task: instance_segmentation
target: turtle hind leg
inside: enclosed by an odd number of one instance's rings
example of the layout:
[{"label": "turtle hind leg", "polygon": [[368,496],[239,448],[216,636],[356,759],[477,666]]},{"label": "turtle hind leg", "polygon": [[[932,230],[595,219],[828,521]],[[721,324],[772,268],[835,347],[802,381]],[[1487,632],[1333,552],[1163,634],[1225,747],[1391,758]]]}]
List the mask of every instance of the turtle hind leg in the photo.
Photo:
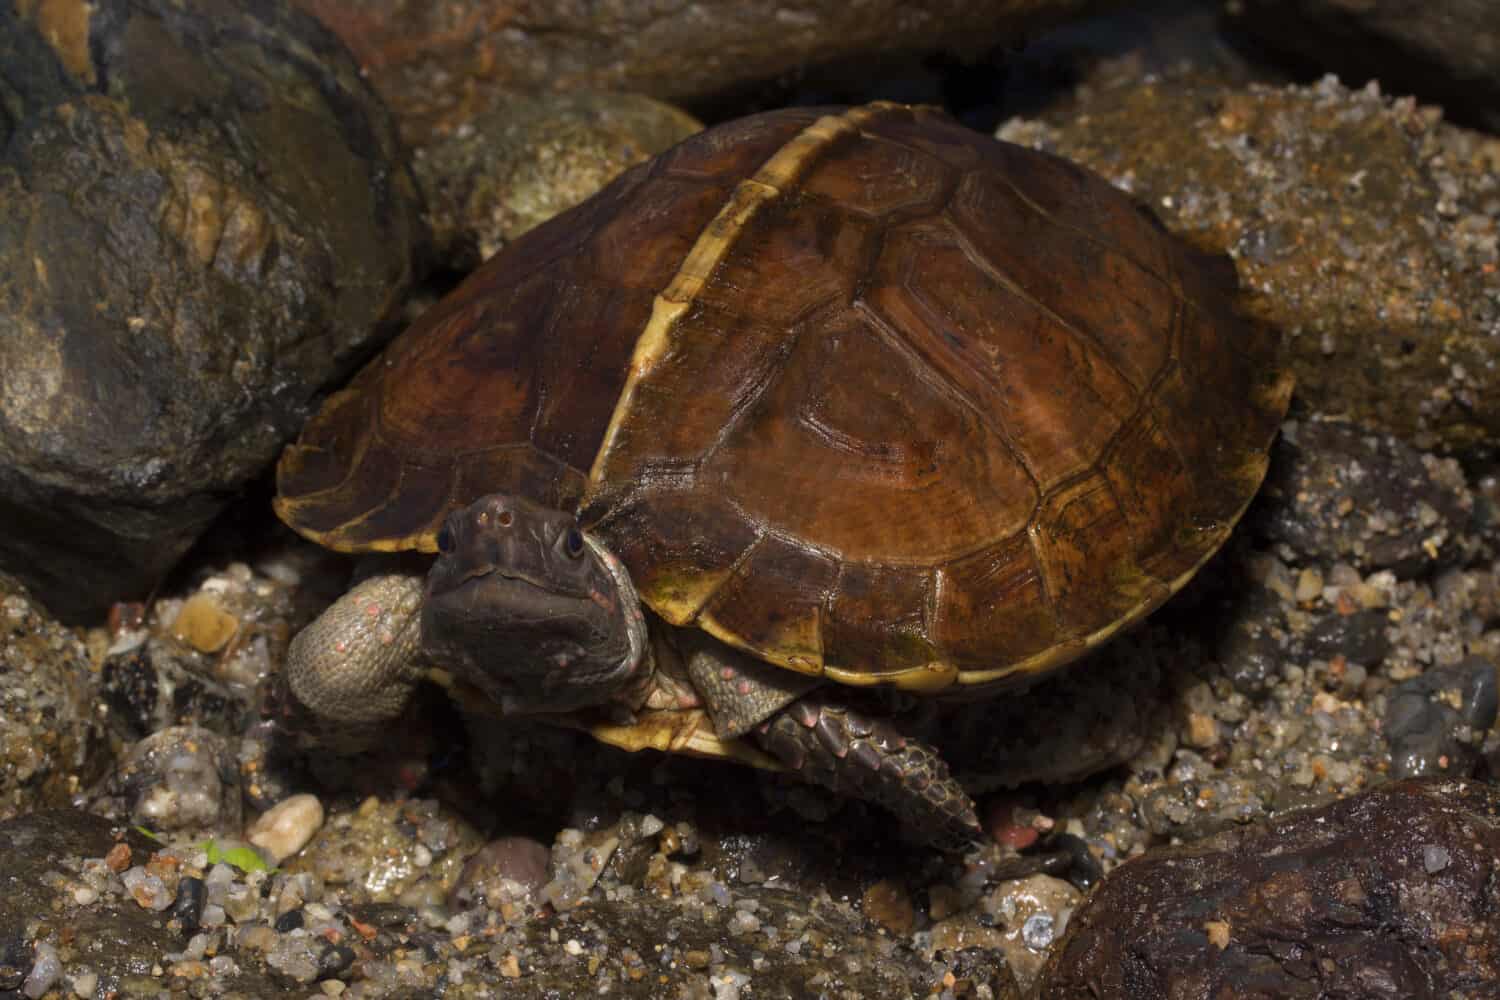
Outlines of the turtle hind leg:
[{"label": "turtle hind leg", "polygon": [[951,775],[946,764],[934,748],[901,735],[889,722],[866,716],[815,691],[790,704],[752,730],[759,743],[786,766],[806,780],[843,794],[872,801],[892,811],[931,846],[945,851],[962,851],[974,845],[983,837],[972,800]]}]

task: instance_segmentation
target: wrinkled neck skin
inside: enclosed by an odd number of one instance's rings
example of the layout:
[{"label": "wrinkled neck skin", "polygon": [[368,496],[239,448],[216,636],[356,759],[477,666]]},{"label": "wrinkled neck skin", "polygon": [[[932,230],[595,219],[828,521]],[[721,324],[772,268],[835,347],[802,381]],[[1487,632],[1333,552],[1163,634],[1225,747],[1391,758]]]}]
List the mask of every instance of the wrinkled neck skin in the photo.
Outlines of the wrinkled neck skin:
[{"label": "wrinkled neck skin", "polygon": [[479,690],[504,715],[548,715],[615,706],[635,709],[649,692],[654,667],[646,624],[636,591],[623,564],[597,540],[583,533],[572,514],[541,507],[522,498],[495,494],[451,514],[439,536],[439,555],[428,575],[422,615],[422,647],[430,660]]},{"label": "wrinkled neck skin", "polygon": [[632,709],[638,708],[645,699],[653,684],[654,660],[648,627],[637,592],[626,568],[603,544],[586,531],[583,538],[590,551],[606,569],[615,585],[628,645],[628,652],[622,666],[628,665],[628,676],[613,699]]}]

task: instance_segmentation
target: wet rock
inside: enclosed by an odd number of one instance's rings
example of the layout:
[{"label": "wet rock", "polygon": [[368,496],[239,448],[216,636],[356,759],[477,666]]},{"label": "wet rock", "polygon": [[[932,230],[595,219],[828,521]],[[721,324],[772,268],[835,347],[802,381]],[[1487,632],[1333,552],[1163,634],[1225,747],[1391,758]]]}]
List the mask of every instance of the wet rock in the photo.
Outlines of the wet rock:
[{"label": "wet rock", "polygon": [[1375,609],[1365,609],[1342,613],[1335,612],[1322,618],[1302,638],[1302,651],[1307,657],[1328,660],[1338,657],[1368,667],[1378,667],[1392,647],[1387,632],[1388,620],[1385,612]]},{"label": "wet rock", "polygon": [[[1310,420],[1288,424],[1280,438],[1254,530],[1283,545],[1298,561],[1345,562],[1363,573],[1386,568],[1403,577],[1458,558],[1476,547],[1469,528],[1474,502],[1459,470],[1452,464],[1419,453],[1395,437],[1338,421]],[[1321,597],[1321,582],[1312,597]]]},{"label": "wet rock", "polygon": [[1275,635],[1280,626],[1279,610],[1263,589],[1255,588],[1250,598],[1243,602],[1245,613],[1239,616],[1226,628],[1222,630],[1216,653],[1223,674],[1237,692],[1248,698],[1257,699],[1269,692],[1279,674],[1285,652],[1284,643]]},{"label": "wet rock", "polygon": [[1500,195],[1500,141],[1443,124],[1437,110],[1382,96],[1375,87],[1353,92],[1330,79],[1308,87],[1243,86],[1187,73],[1142,77],[1126,72],[1094,79],[1071,103],[1039,122],[1011,121],[999,136],[1056,152],[1088,165],[1150,206],[1172,229],[1206,248],[1235,256],[1248,310],[1287,333],[1299,398],[1314,412],[1341,414],[1357,424],[1394,433],[1413,448],[1459,452],[1481,449],[1500,432],[1500,366],[1492,365],[1495,332],[1500,324],[1500,226],[1494,204]]},{"label": "wet rock", "polygon": [[627,168],[667,149],[702,128],[697,120],[671,106],[640,95],[586,92],[516,96],[413,152],[413,168],[427,207],[426,214],[442,263],[458,272],[469,271],[527,230],[586,199]]},{"label": "wet rock", "polygon": [[1222,997],[1333,995],[1391,997],[1480,994],[1500,978],[1500,914],[1489,882],[1500,858],[1500,793],[1494,786],[1454,780],[1397,782],[1320,808],[1296,813],[1187,847],[1164,849],[1115,869],[1076,913],[1041,975],[1040,998],[1127,996],[1140,1000],[1189,994]]},{"label": "wet rock", "polygon": [[414,184],[396,160],[395,138],[357,69],[316,22],[281,3],[221,4],[210,9],[146,0],[0,7],[0,87],[7,111],[0,133],[0,270],[11,278],[0,322],[0,517],[12,529],[0,536],[0,563],[22,577],[48,606],[70,618],[100,616],[109,602],[148,591],[235,491],[263,469],[305,417],[312,395],[360,361],[411,276],[418,224]]},{"label": "wet rock", "polygon": [[977,907],[963,914],[939,922],[931,929],[930,944],[934,951],[956,951],[972,947],[982,947],[996,950],[1005,956],[1005,963],[1022,989],[1029,992],[1056,937],[1060,937],[1083,894],[1066,882],[1044,875],[1033,875],[1025,878],[1002,881],[981,899]]},{"label": "wet rock", "polygon": [[1295,0],[1247,0],[1227,7],[1235,26],[1247,31],[1270,50],[1289,55],[1315,72],[1333,71],[1352,83],[1379,78],[1383,86],[1417,94],[1493,131],[1500,131],[1500,28],[1489,0],[1443,0],[1418,7],[1395,0]]},{"label": "wet rock", "polygon": [[164,728],[130,747],[111,781],[113,793],[122,799],[131,821],[155,832],[179,832],[202,835],[239,835],[242,818],[242,801],[238,767],[224,739],[202,727],[185,726]]},{"label": "wet rock", "polygon": [[[448,904],[451,908],[460,909],[483,902],[497,909],[503,895],[532,895],[547,882],[551,851],[544,843],[528,837],[510,836],[489,842],[467,860],[449,895]],[[500,883],[512,882],[518,891],[512,892]]]},{"label": "wet rock", "polygon": [[1479,761],[1482,744],[1497,715],[1497,678],[1495,665],[1483,657],[1472,656],[1455,665],[1435,667],[1396,686],[1388,695],[1383,729],[1391,750],[1391,775],[1397,778],[1433,775],[1464,777],[1472,775]]},{"label": "wet rock", "polygon": [[708,0],[685,11],[644,0],[624,0],[610,4],[546,4],[520,8],[494,0],[478,0],[436,5],[415,0],[297,0],[342,37],[402,124],[403,134],[413,146],[501,105],[515,94],[550,90],[633,91],[672,101],[700,100],[786,74],[804,74],[821,63],[853,58],[866,82],[882,56],[945,49],[974,53],[1020,37],[1019,33],[1083,8],[1076,0],[968,4],[944,0],[875,0],[856,6],[825,0],[798,4],[794,9],[760,3]]},{"label": "wet rock", "polygon": [[107,765],[106,744],[93,710],[97,681],[90,667],[85,648],[74,634],[58,624],[13,580],[0,573],[0,819],[7,819],[34,809],[64,805]]}]

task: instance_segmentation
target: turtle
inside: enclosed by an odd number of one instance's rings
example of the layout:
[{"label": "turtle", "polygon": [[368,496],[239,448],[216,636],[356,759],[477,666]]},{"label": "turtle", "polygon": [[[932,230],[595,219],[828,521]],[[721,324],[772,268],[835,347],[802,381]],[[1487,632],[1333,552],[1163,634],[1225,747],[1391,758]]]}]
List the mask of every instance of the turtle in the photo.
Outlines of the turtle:
[{"label": "turtle", "polygon": [[535,717],[580,729],[613,746],[705,755],[787,772],[893,811],[921,841],[956,850],[980,837],[974,804],[934,748],[903,731],[894,701],[1001,697],[1074,660],[1161,605],[1218,549],[1258,489],[1293,386],[1275,333],[1236,311],[1233,265],[1171,236],[1149,211],[1080,165],[973,132],[939,109],[881,102],[858,107],[784,108],[720,124],[625,172],[588,200],[537,227],[486,261],[328,400],[278,460],[275,510],[297,533],[338,552],[407,554],[419,563],[369,574],[292,641],[284,673],[294,701],[319,718],[372,727],[397,714],[420,678],[436,678],[504,717]]}]

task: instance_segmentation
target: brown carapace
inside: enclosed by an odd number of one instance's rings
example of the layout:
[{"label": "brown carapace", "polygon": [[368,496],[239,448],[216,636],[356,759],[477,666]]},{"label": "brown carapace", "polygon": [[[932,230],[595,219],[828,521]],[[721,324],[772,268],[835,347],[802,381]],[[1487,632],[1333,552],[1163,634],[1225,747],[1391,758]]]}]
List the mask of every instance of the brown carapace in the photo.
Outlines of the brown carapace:
[{"label": "brown carapace", "polygon": [[278,513],[303,535],[340,551],[432,550],[445,513],[486,493],[515,493],[569,511],[625,563],[645,604],[669,623],[699,628],[772,664],[851,685],[887,684],[922,693],[978,693],[1069,661],[1162,603],[1218,548],[1258,487],[1292,387],[1273,335],[1234,314],[1232,268],[1194,252],[1104,180],[1064,160],[977,135],[934,109],[878,104],[852,109],[793,109],[758,115],[711,129],[621,176],[596,197],[530,232],[487,263],[326,404],[278,466]]}]

